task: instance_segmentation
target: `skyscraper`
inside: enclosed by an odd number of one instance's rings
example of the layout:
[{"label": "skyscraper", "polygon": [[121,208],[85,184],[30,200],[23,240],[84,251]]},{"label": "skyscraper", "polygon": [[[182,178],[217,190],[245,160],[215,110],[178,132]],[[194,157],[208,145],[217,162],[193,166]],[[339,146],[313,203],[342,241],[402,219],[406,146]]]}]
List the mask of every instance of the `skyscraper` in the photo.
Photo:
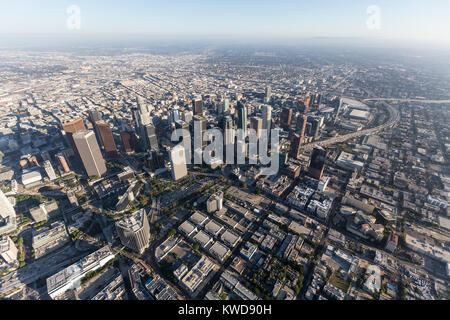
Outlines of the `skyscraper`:
[{"label": "skyscraper", "polygon": [[[204,138],[204,134],[206,131],[206,120],[203,116],[199,115],[194,115],[193,119],[195,124],[195,122],[200,122],[201,132],[199,135],[201,137],[202,141],[202,148],[206,147],[207,143],[205,139]],[[192,136],[196,137],[195,136],[195,131],[194,133]],[[193,127],[195,130],[195,125]]]},{"label": "skyscraper", "polygon": [[194,99],[193,102],[193,111],[194,115],[203,115],[203,101],[200,99]]},{"label": "skyscraper", "polygon": [[226,150],[226,146],[234,143],[234,138],[235,134],[233,125],[233,121],[231,116],[225,116],[222,121],[222,125],[224,142],[224,150]]},{"label": "skyscraper", "polygon": [[134,132],[121,132],[120,135],[122,143],[123,149],[126,153],[130,153],[134,151],[136,147],[136,138]]},{"label": "skyscraper", "polygon": [[309,106],[310,97],[308,97],[304,100],[306,101],[302,101],[299,103],[302,107],[304,113],[303,116],[303,127],[300,136],[300,147],[303,143],[305,135],[305,131],[307,123],[307,121],[306,121],[308,116]]},{"label": "skyscraper", "polygon": [[88,176],[95,176],[100,177],[107,172],[105,161],[102,156],[97,140],[93,131],[79,131],[73,135],[73,138],[84,167]]},{"label": "skyscraper", "polygon": [[252,117],[250,123],[251,128],[255,130],[256,131],[256,135],[258,139],[261,137],[262,122],[263,122],[261,118],[259,117]]},{"label": "skyscraper", "polygon": [[298,159],[299,155],[300,157],[301,141],[301,137],[298,133],[294,133],[292,137],[289,155],[291,158]]},{"label": "skyscraper", "polygon": [[315,117],[312,117],[308,120],[310,120],[311,126],[311,135],[315,138],[319,135],[320,125],[320,119],[319,119]]},{"label": "skyscraper", "polygon": [[150,233],[150,228],[147,216],[146,210],[147,209],[143,208],[135,212],[122,218],[116,222],[116,229],[122,244],[127,247],[141,254],[149,247]]},{"label": "skyscraper", "polygon": [[315,146],[311,155],[311,157],[308,171],[308,175],[318,180],[322,178],[325,166],[326,154],[326,150],[323,148],[319,146]]},{"label": "skyscraper", "polygon": [[288,108],[283,108],[281,113],[280,120],[280,125],[284,130],[288,131],[290,127],[292,118],[292,109]]},{"label": "skyscraper", "polygon": [[82,118],[79,118],[72,121],[66,122],[62,124],[62,127],[66,134],[67,139],[71,148],[76,152],[76,148],[73,139],[73,135],[77,132],[86,130],[84,123]]},{"label": "skyscraper", "polygon": [[183,146],[177,145],[171,150],[170,151],[170,155],[171,167],[172,178],[176,181],[186,176],[187,174],[187,166],[185,160],[185,150]]},{"label": "skyscraper", "polygon": [[5,195],[1,189],[0,192],[0,235],[8,233],[16,229],[17,224],[16,223],[16,214],[13,206],[6,196]]},{"label": "skyscraper", "polygon": [[148,140],[145,127],[150,124],[152,124],[152,122],[147,104],[144,103],[143,99],[139,96],[137,99],[137,108],[132,109],[132,114],[136,129],[136,133],[138,134],[140,141],[140,146],[143,151],[149,150]]},{"label": "skyscraper", "polygon": [[220,116],[221,115],[225,113],[228,112],[230,103],[228,98],[224,98],[218,105],[217,112]]},{"label": "skyscraper", "polygon": [[106,155],[106,157],[114,157],[118,156],[117,148],[112,133],[110,126],[104,121],[97,121],[96,124],[100,138],[102,144]]},{"label": "skyscraper", "polygon": [[190,127],[188,123],[187,123],[183,121],[179,120],[175,122],[176,129],[180,129],[184,130],[183,132],[182,141],[185,151],[186,163],[190,163],[191,159],[191,137],[189,131]]},{"label": "skyscraper", "polygon": [[8,236],[0,236],[0,256],[6,263],[11,264],[12,264],[17,261],[18,250],[11,238]]},{"label": "skyscraper", "polygon": [[192,111],[186,110],[182,113],[182,120],[187,123],[189,124],[192,120],[193,116]]},{"label": "skyscraper", "polygon": [[52,166],[50,161],[46,160],[44,163],[44,169],[46,172],[48,176],[51,181],[55,180],[57,178],[54,170]]},{"label": "skyscraper", "polygon": [[149,155],[146,159],[146,167],[150,169],[153,173],[154,172],[158,169],[164,168],[165,167],[164,158],[163,154],[161,152],[154,150],[149,151]]},{"label": "skyscraper", "polygon": [[245,137],[247,134],[247,109],[245,105],[239,101],[237,105],[238,121],[237,125],[238,129],[242,129]]},{"label": "skyscraper", "polygon": [[265,97],[264,101],[265,103],[269,103],[271,99],[271,87],[269,84],[267,87],[266,85],[265,93]]},{"label": "skyscraper", "polygon": [[301,133],[303,129],[305,118],[304,114],[301,114],[301,113],[297,115],[296,122],[296,130],[301,136]]},{"label": "skyscraper", "polygon": [[146,125],[145,124],[144,130],[145,134],[144,138],[146,139],[146,142],[147,150],[155,149],[153,150],[159,150],[158,140],[156,135],[155,126],[151,123]]},{"label": "skyscraper", "polygon": [[61,166],[65,173],[66,173],[70,172],[70,169],[67,163],[67,161],[65,157],[62,153],[59,153],[54,156],[58,159],[58,160]]},{"label": "skyscraper", "polygon": [[271,115],[272,107],[268,105],[263,105],[262,110],[262,129],[266,130],[269,139],[270,134],[272,117]]},{"label": "skyscraper", "polygon": [[179,111],[178,109],[172,109],[170,112],[172,120],[172,122],[176,122],[176,121],[180,120],[180,116]]}]

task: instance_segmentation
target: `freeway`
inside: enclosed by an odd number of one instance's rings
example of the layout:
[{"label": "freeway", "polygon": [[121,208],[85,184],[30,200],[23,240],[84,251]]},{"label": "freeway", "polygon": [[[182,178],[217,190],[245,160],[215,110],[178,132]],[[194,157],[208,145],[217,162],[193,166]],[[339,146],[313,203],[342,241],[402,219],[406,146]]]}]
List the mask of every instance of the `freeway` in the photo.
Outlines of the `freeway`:
[{"label": "freeway", "polygon": [[445,103],[450,103],[450,100],[436,100],[416,99],[409,99],[389,98],[369,98],[363,100],[364,102],[371,101],[387,101],[395,103],[408,102],[417,102],[434,104]]},{"label": "freeway", "polygon": [[400,114],[398,109],[390,105],[385,102],[380,102],[387,108],[389,112],[389,120],[385,123],[381,125],[374,128],[367,129],[352,133],[339,136],[324,140],[303,145],[301,150],[310,150],[316,145],[324,147],[330,145],[337,143],[341,143],[351,139],[357,138],[364,135],[368,135],[375,134],[388,128],[392,128],[399,122],[400,118]]}]

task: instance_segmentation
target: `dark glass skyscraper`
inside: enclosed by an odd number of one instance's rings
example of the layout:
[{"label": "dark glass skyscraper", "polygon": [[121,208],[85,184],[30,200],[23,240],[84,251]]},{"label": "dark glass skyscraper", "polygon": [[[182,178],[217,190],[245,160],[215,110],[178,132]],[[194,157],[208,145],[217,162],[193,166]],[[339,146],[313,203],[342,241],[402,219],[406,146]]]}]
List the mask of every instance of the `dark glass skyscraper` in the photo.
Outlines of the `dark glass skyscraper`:
[{"label": "dark glass skyscraper", "polygon": [[106,122],[102,121],[98,121],[95,123],[100,137],[101,142],[105,152],[106,157],[117,157],[118,155],[117,149],[112,132],[110,127]]},{"label": "dark glass skyscraper", "polygon": [[247,132],[247,109],[245,105],[243,103],[239,102],[238,101],[237,108],[238,117],[238,121],[237,125],[238,129],[242,129],[244,132],[244,136],[246,136]]},{"label": "dark glass skyscraper", "polygon": [[325,166],[326,154],[326,150],[323,148],[319,146],[315,146],[312,153],[309,166],[308,173],[310,176],[318,180],[322,178]]}]

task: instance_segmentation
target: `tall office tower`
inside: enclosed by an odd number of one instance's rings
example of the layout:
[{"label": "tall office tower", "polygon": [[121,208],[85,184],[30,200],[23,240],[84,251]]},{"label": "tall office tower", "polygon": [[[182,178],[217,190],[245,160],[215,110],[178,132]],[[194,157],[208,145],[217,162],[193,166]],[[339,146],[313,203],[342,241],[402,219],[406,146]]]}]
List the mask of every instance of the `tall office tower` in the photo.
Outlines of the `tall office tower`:
[{"label": "tall office tower", "polygon": [[301,135],[297,134],[299,133],[294,133],[291,140],[291,143],[289,155],[291,158],[298,159],[300,155],[301,143]]},{"label": "tall office tower", "polygon": [[[202,144],[202,148],[207,146],[207,142],[204,138],[204,134],[206,131],[206,119],[202,116],[198,115],[194,115],[193,119],[195,124],[195,120],[196,121],[199,121],[201,124],[201,130]],[[195,136],[195,133],[191,135],[194,136]],[[195,131],[195,125],[193,127]]]},{"label": "tall office tower", "polygon": [[203,115],[203,101],[200,99],[194,99],[192,103],[193,103],[193,111],[194,115]]},{"label": "tall office tower", "polygon": [[66,174],[70,172],[70,169],[68,165],[65,156],[61,153],[59,153],[54,156],[58,159],[60,165]]},{"label": "tall office tower", "polygon": [[245,105],[239,101],[237,105],[238,121],[237,125],[238,129],[242,129],[244,132],[244,136],[248,135],[247,134],[247,109]]},{"label": "tall office tower", "polygon": [[322,97],[323,99],[322,94],[318,94],[317,97],[317,106],[319,106],[319,108],[322,102]]},{"label": "tall office tower", "polygon": [[172,122],[176,122],[176,121],[180,120],[180,116],[179,111],[178,109],[172,109],[170,112],[171,117],[172,121]]},{"label": "tall office tower", "polygon": [[172,178],[176,181],[186,176],[187,174],[187,166],[185,160],[185,150],[183,146],[177,145],[171,150],[170,151],[170,155],[171,167]]},{"label": "tall office tower", "polygon": [[325,166],[326,154],[326,150],[323,148],[319,146],[315,146],[312,153],[311,157],[308,171],[308,175],[318,180],[322,178]]},{"label": "tall office tower", "polygon": [[268,85],[265,90],[265,97],[264,101],[265,103],[269,103],[271,99],[271,87],[272,86]]},{"label": "tall office tower", "polygon": [[164,155],[160,152],[156,150],[150,150],[149,155],[146,159],[146,167],[150,169],[153,173],[154,172],[158,169],[164,168],[165,166],[164,159]]},{"label": "tall office tower", "polygon": [[71,148],[76,152],[76,148],[74,143],[73,136],[76,132],[87,130],[84,124],[82,117],[77,119],[69,122],[62,123],[62,127],[66,134],[67,139],[69,142]]},{"label": "tall office tower", "polygon": [[50,161],[46,160],[44,163],[44,169],[46,172],[48,176],[51,181],[55,180],[57,178],[54,170],[52,166]]},{"label": "tall office tower", "polygon": [[147,217],[146,209],[143,208],[135,212],[122,218],[115,223],[116,229],[122,244],[123,245],[141,254],[149,247],[150,233],[150,228],[149,223]]},{"label": "tall office tower", "polygon": [[153,150],[159,150],[158,140],[156,135],[155,126],[152,124],[146,124],[144,128],[146,142],[147,148],[147,150],[155,149]]},{"label": "tall office tower", "polygon": [[311,136],[312,134],[312,126],[310,122],[306,122],[305,130],[304,132],[305,136]]},{"label": "tall office tower", "polygon": [[151,118],[150,117],[148,113],[143,113],[139,112],[138,115],[139,126],[138,129],[139,136],[141,140],[141,146],[144,150],[148,150],[149,148],[146,130],[146,126],[152,124]]},{"label": "tall office tower", "polygon": [[283,108],[281,113],[280,120],[280,125],[284,130],[288,131],[290,128],[292,117],[292,109],[288,108]]},{"label": "tall office tower", "polygon": [[310,118],[311,128],[311,135],[315,138],[319,135],[320,125],[320,119],[316,118],[317,117],[312,117]]},{"label": "tall office tower", "polygon": [[97,140],[93,131],[89,131],[80,131],[74,134],[73,137],[75,144],[82,161],[84,167],[88,176],[95,176],[100,177],[107,172],[105,161],[102,156]]},{"label": "tall office tower", "polygon": [[189,124],[192,121],[193,117],[192,111],[186,110],[182,113],[182,120],[187,123]]},{"label": "tall office tower", "polygon": [[219,104],[218,106],[217,113],[220,115],[225,113],[228,112],[230,104],[229,100],[228,98],[224,98]]},{"label": "tall office tower", "polygon": [[271,125],[272,117],[271,115],[272,107],[268,105],[263,105],[262,110],[262,118],[263,122],[262,125],[262,129],[267,130],[267,134],[269,135],[271,129]]},{"label": "tall office tower", "polygon": [[123,148],[125,152],[126,153],[130,153],[134,151],[136,147],[136,138],[134,132],[121,132],[120,135],[122,143]]},{"label": "tall office tower", "polygon": [[118,156],[118,152],[110,126],[106,122],[102,121],[97,121],[96,124],[100,138],[100,140],[103,146],[106,156],[106,157],[111,158],[116,157]]},{"label": "tall office tower", "polygon": [[[296,120],[296,130],[301,136],[301,133],[303,129],[305,118],[304,114],[298,114]],[[307,119],[306,120],[307,122]]]},{"label": "tall office tower", "polygon": [[232,117],[230,116],[225,116],[222,121],[222,125],[224,142],[224,153],[226,150],[226,146],[230,144],[234,144],[234,138],[235,134]]},{"label": "tall office tower", "polygon": [[252,117],[250,123],[251,128],[255,130],[256,131],[256,135],[258,139],[261,137],[262,122],[263,122],[261,118],[259,117]]},{"label": "tall office tower", "polygon": [[0,235],[9,233],[10,232],[15,230],[17,225],[16,222],[16,214],[13,206],[6,196],[5,195],[1,189],[0,191]]},{"label": "tall office tower", "polygon": [[11,264],[15,263],[17,260],[18,250],[11,238],[8,236],[0,236],[0,255],[1,257],[6,263]]},{"label": "tall office tower", "polygon": [[191,137],[189,132],[190,128],[189,124],[183,121],[179,120],[175,122],[175,125],[176,129],[183,129],[184,131],[183,130],[182,142],[185,149],[186,163],[190,163],[191,159]]},{"label": "tall office tower", "polygon": [[144,151],[149,149],[148,143],[147,145],[148,140],[146,137],[145,126],[146,126],[152,123],[149,110],[147,106],[144,102],[142,98],[138,95],[137,102],[137,108],[133,109],[132,112],[133,119],[135,123],[136,131],[139,137],[140,141],[140,146]]},{"label": "tall office tower", "polygon": [[139,109],[135,107],[134,106],[131,110],[131,113],[133,121],[134,128],[137,134],[139,134],[140,127],[139,114]]},{"label": "tall office tower", "polygon": [[[303,104],[304,120],[307,120],[308,116],[309,106],[310,97],[308,97],[304,100],[306,101],[301,102],[302,106]],[[303,121],[303,127],[300,136],[301,136],[300,143],[300,147],[303,143],[305,135],[305,131],[307,123],[307,121]]]}]

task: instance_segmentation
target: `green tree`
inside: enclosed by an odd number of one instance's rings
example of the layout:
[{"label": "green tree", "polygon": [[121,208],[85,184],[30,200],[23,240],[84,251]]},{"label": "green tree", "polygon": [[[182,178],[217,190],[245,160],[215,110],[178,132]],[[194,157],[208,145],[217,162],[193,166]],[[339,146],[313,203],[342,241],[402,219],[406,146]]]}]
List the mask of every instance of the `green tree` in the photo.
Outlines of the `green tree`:
[{"label": "green tree", "polygon": [[174,229],[170,229],[168,232],[167,236],[170,237],[174,236],[176,234],[176,230]]}]

